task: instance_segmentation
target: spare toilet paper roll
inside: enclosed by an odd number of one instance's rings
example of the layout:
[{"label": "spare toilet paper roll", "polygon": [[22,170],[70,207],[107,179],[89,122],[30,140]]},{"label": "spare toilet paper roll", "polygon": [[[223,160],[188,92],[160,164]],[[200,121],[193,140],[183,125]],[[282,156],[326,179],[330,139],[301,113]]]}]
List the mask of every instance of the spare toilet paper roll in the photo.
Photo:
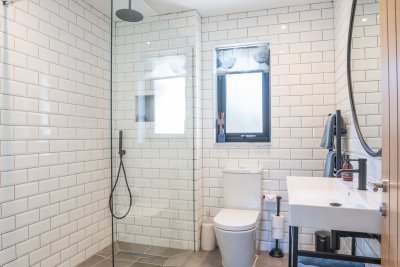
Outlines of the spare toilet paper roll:
[{"label": "spare toilet paper roll", "polygon": [[201,248],[206,251],[215,249],[216,241],[214,230],[213,223],[202,223],[201,236]]},{"label": "spare toilet paper roll", "polygon": [[276,202],[276,197],[278,197],[274,194],[268,193],[264,193],[265,198],[264,199],[265,202],[269,202],[271,203]]},{"label": "spare toilet paper roll", "polygon": [[276,215],[272,215],[272,228],[284,228],[284,216],[282,215],[278,216]]},{"label": "spare toilet paper roll", "polygon": [[273,228],[272,231],[272,238],[275,239],[284,239],[284,229],[282,228]]}]

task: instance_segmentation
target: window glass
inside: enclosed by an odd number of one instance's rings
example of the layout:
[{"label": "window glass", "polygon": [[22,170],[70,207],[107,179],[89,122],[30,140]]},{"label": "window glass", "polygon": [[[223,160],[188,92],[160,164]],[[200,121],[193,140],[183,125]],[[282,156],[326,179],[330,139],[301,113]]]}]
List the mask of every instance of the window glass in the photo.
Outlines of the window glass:
[{"label": "window glass", "polygon": [[263,133],[263,125],[262,92],[262,73],[245,73],[243,74],[236,74],[226,75],[226,133]]},{"label": "window glass", "polygon": [[154,87],[155,99],[154,103],[155,117],[155,133],[160,134],[183,134],[185,127],[185,77],[177,77],[179,78],[174,78],[154,80]]}]

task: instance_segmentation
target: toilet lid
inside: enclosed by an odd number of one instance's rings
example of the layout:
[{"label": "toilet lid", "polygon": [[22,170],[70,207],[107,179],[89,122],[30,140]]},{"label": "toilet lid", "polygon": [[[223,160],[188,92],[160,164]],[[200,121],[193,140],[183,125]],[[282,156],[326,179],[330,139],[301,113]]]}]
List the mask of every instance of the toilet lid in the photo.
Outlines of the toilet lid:
[{"label": "toilet lid", "polygon": [[234,231],[243,231],[252,229],[256,227],[259,215],[259,211],[253,210],[247,210],[227,209],[223,209],[214,217],[214,223],[216,227],[223,230]]}]

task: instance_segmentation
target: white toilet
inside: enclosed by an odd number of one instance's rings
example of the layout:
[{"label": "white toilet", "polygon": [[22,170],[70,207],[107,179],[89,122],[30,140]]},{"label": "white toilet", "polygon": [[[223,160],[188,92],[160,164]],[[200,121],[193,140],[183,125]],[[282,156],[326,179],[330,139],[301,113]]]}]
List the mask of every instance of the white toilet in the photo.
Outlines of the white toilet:
[{"label": "white toilet", "polygon": [[262,204],[261,181],[261,170],[251,170],[239,169],[237,170],[224,170],[224,208],[214,217],[214,227],[222,258],[222,263],[224,267],[250,267],[254,264],[258,247],[258,241],[260,225],[260,217]]}]

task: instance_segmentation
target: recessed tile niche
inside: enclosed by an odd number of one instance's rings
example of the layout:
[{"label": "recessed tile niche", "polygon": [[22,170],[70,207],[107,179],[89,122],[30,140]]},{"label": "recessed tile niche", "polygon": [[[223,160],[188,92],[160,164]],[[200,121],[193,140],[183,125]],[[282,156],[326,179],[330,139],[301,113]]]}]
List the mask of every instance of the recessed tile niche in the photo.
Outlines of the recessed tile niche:
[{"label": "recessed tile niche", "polygon": [[136,99],[136,122],[154,122],[154,95],[137,95],[135,101]]}]

